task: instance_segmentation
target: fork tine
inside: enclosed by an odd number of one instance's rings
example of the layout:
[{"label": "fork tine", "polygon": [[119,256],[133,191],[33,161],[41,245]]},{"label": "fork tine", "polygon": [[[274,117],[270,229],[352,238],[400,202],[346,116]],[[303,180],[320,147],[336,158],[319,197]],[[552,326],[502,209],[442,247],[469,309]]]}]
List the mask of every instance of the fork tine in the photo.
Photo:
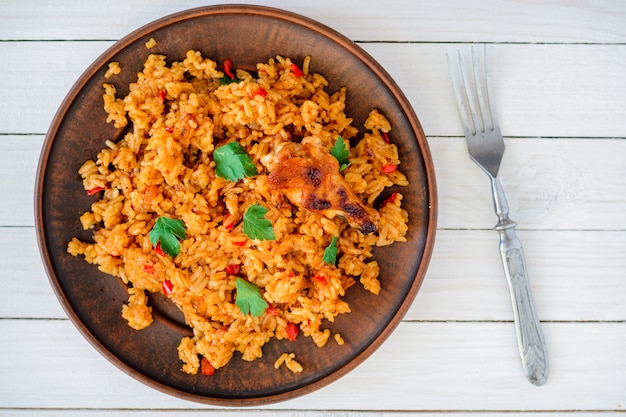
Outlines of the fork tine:
[{"label": "fork tine", "polygon": [[459,49],[455,61],[447,54],[449,71],[453,87],[461,114],[462,121],[466,129],[473,135],[486,130],[493,130],[498,126],[491,106],[492,102],[488,82],[488,75],[486,61],[486,45],[480,49],[472,46],[470,53],[471,66],[465,63]]},{"label": "fork tine", "polygon": [[492,101],[490,95],[488,72],[486,62],[486,47],[484,44],[483,47],[477,54],[474,47],[472,47],[472,60],[474,72],[474,80],[476,87],[482,120],[482,129],[487,130],[494,130],[495,126],[495,119],[491,105]]},{"label": "fork tine", "polygon": [[[469,105],[470,113],[472,117],[473,127],[473,135],[484,130],[482,105],[478,88],[477,80],[479,76],[474,65],[469,67],[463,63],[459,50],[459,65],[461,69],[461,74],[463,82],[465,96]],[[472,46],[471,53],[471,61],[473,65],[476,62],[473,60],[475,59]],[[478,94],[473,92],[473,87],[475,86]],[[479,102],[475,101],[477,95],[479,96]]]},{"label": "fork tine", "polygon": [[449,69],[453,87],[458,104],[460,114],[464,127],[466,142],[470,156],[476,163],[492,177],[497,176],[504,151],[504,142],[498,126],[495,113],[493,113],[491,107],[493,103],[488,86],[486,58],[486,46],[483,45],[482,49],[473,46],[468,52],[457,51],[455,60],[451,53],[448,57]]},{"label": "fork tine", "polygon": [[464,128],[473,134],[477,133],[475,131],[474,117],[472,117],[472,111],[468,99],[468,95],[466,89],[467,84],[464,73],[460,50],[456,50],[456,60],[452,59],[447,53],[448,67],[453,88]]}]

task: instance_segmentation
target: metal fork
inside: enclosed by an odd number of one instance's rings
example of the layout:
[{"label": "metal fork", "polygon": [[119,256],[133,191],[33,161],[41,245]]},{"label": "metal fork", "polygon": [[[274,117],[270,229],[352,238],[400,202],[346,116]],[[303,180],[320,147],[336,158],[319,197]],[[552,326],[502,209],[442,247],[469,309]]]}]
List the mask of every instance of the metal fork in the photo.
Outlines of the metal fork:
[{"label": "metal fork", "polygon": [[489,95],[485,48],[471,48],[471,62],[467,64],[459,50],[455,57],[448,55],[448,66],[464,129],[468,149],[471,159],[484,170],[490,178],[495,212],[499,218],[495,228],[500,234],[500,252],[511,296],[519,350],[523,369],[528,379],[535,385],[541,385],[546,382],[548,374],[548,356],[544,337],[532,297],[522,246],[515,232],[516,223],[508,217],[508,205],[498,176],[498,172],[505,148],[504,142],[493,109],[493,101]]}]

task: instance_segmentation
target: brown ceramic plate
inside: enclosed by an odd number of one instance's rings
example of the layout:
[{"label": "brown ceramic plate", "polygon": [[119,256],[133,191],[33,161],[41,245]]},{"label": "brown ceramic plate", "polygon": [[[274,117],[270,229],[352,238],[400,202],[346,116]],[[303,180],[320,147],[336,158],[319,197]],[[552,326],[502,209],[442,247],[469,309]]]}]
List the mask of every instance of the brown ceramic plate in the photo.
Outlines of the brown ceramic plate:
[{"label": "brown ceramic plate", "polygon": [[[228,5],[194,9],[169,16],[144,26],[115,43],[90,66],[72,88],[55,116],[44,143],[37,174],[36,195],[36,227],[41,253],[52,285],[65,311],[81,333],[101,354],[125,372],[153,388],[189,400],[219,405],[256,405],[285,400],[308,393],[334,381],[354,368],[374,352],[397,326],[413,301],[424,277],[432,250],[436,225],[436,192],[433,165],[424,133],[407,99],[384,69],[357,45],[328,27],[299,15],[266,7]],[[300,63],[307,54],[312,57],[311,71],[323,74],[330,82],[329,93],[345,85],[348,90],[346,114],[354,119],[354,126],[360,128],[370,110],[376,107],[387,116],[393,127],[391,135],[401,154],[402,168],[412,184],[403,190],[403,205],[410,214],[408,241],[377,250],[374,255],[381,267],[382,293],[375,297],[356,285],[346,295],[353,313],[341,315],[326,326],[344,337],[346,344],[341,347],[331,341],[322,349],[316,347],[309,338],[301,337],[294,342],[273,341],[265,345],[263,359],[245,363],[237,353],[229,364],[210,377],[183,373],[176,349],[181,337],[188,332],[176,309],[158,297],[150,298],[157,320],[143,331],[132,330],[120,314],[122,304],[127,301],[126,287],[118,280],[102,273],[79,257],[72,257],[65,250],[73,235],[88,241],[91,233],[83,232],[78,218],[96,198],[85,195],[77,170],[86,159],[94,158],[106,140],[121,135],[105,119],[102,101],[104,74],[110,61],[119,61],[124,71],[112,79],[122,96],[149,53],[165,54],[169,61],[183,59],[188,49],[194,49],[218,62],[230,57],[240,68],[255,69],[255,64],[280,54]],[[285,368],[274,370],[274,360],[284,351],[294,352],[305,370],[294,375]],[[151,36],[157,40],[157,46],[148,51],[144,44]]]}]

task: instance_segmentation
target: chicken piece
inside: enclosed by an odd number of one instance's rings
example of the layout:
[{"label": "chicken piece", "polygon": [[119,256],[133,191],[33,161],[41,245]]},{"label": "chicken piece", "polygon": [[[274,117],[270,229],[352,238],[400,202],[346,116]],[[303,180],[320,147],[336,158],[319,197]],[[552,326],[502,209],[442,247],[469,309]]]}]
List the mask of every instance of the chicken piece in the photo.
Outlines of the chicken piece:
[{"label": "chicken piece", "polygon": [[267,164],[270,171],[268,182],[271,189],[280,192],[293,204],[323,215],[329,218],[340,216],[344,217],[352,227],[359,229],[363,234],[369,234],[377,232],[378,212],[372,208],[365,205],[349,187],[339,170],[339,164],[335,157],[330,154],[322,147],[311,143],[302,144],[294,143],[287,143],[277,150],[271,159],[267,158]]}]

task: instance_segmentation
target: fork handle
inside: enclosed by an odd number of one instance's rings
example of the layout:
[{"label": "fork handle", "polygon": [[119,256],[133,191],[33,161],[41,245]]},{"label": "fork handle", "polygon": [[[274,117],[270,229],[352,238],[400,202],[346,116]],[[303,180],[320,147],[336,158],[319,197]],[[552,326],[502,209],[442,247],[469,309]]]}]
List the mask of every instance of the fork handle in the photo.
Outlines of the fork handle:
[{"label": "fork handle", "polygon": [[542,385],[546,382],[548,374],[548,357],[545,340],[536,311],[528,278],[526,265],[522,245],[515,232],[516,223],[508,217],[508,205],[498,177],[491,178],[495,210],[499,220],[495,228],[500,234],[500,251],[512,301],[519,351],[523,369],[530,382],[536,385]]}]

